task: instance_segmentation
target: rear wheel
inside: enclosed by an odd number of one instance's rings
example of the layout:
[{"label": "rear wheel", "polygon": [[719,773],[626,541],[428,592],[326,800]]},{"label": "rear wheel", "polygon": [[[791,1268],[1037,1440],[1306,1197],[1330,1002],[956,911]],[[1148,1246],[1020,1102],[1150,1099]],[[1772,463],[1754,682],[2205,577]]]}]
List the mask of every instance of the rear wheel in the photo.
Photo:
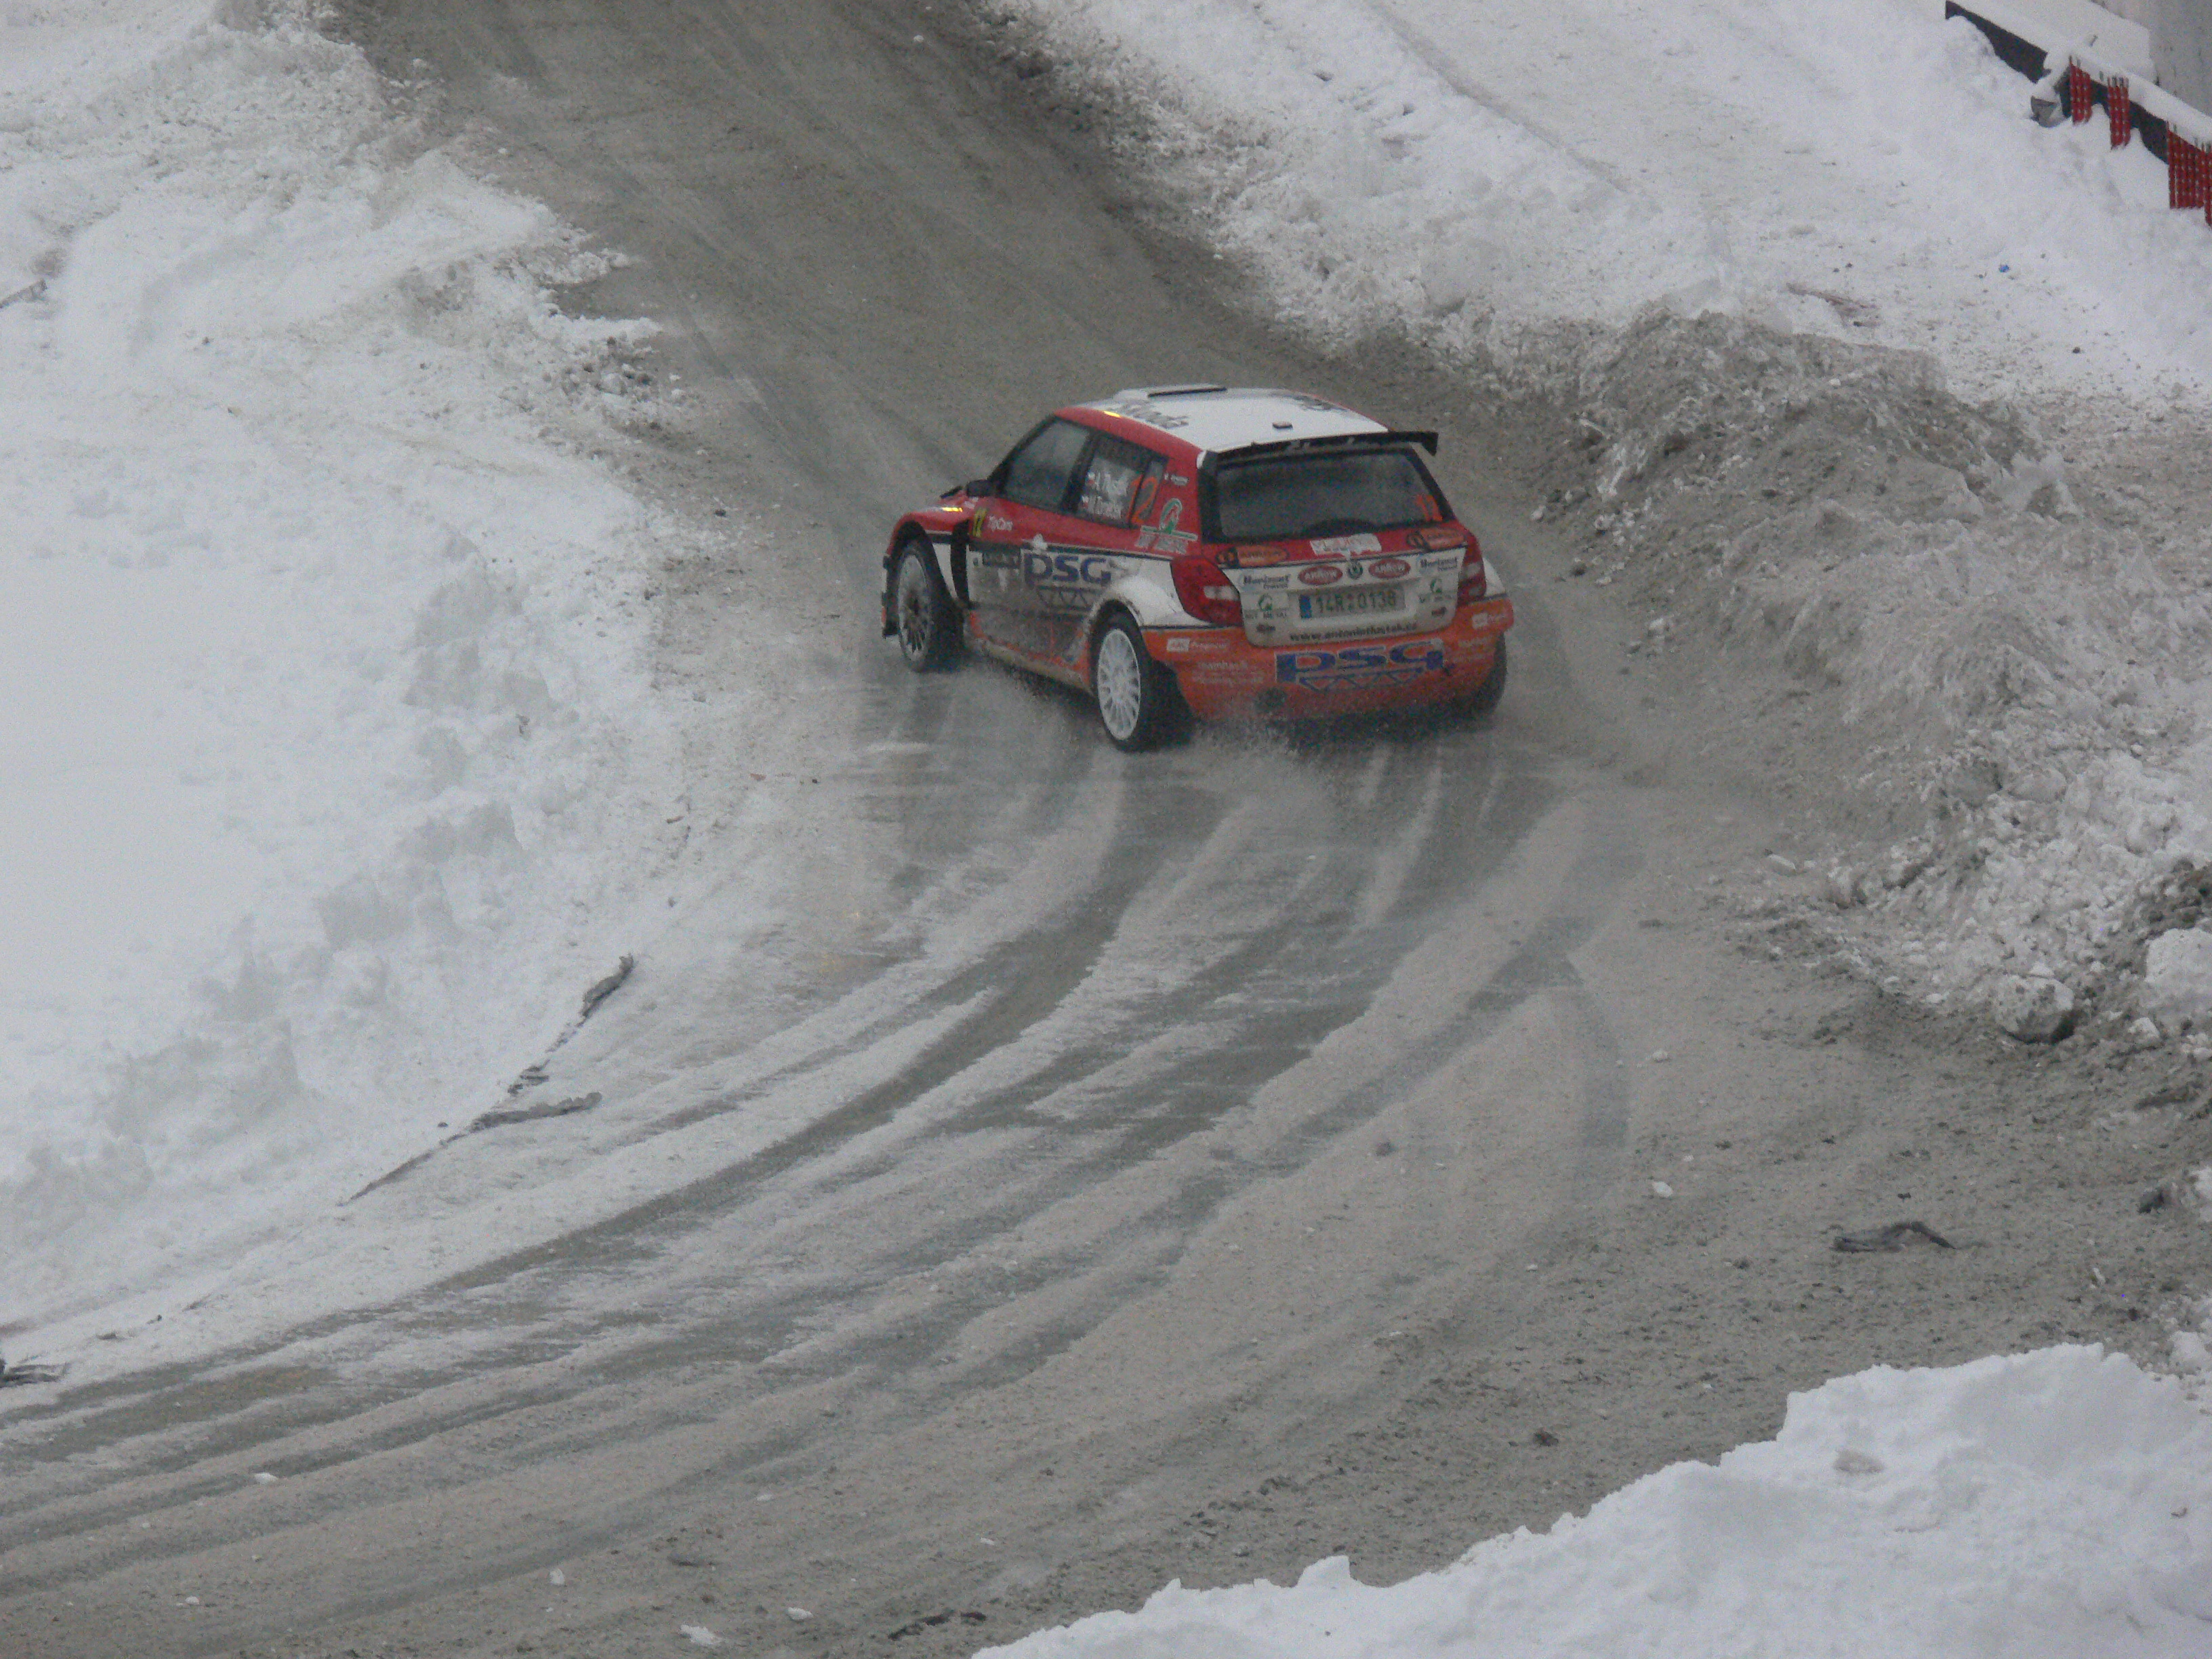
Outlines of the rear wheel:
[{"label": "rear wheel", "polygon": [[1125,751],[1140,751],[1155,746],[1176,733],[1181,723],[1182,707],[1170,673],[1152,658],[1134,623],[1124,614],[1109,619],[1098,636],[1092,657],[1092,690],[1101,721],[1110,741]]},{"label": "rear wheel", "polygon": [[902,656],[910,669],[924,673],[948,666],[958,654],[960,617],[935,567],[934,556],[927,543],[911,540],[902,544],[892,578],[893,617]]},{"label": "rear wheel", "polygon": [[1492,713],[1501,699],[1507,683],[1508,660],[1506,642],[1502,636],[1496,641],[1492,665],[1488,675],[1480,686],[1456,703],[1457,712],[1471,719],[1484,719]]}]

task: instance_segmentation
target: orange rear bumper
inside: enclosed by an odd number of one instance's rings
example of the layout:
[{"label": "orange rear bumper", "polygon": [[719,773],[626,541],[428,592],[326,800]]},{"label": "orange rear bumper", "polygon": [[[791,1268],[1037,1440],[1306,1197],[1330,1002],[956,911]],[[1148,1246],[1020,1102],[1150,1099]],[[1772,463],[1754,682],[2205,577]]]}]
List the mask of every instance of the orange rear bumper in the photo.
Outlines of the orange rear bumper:
[{"label": "orange rear bumper", "polygon": [[1145,639],[1154,658],[1175,673],[1186,702],[1200,719],[1257,714],[1306,717],[1445,703],[1468,697],[1488,679],[1498,642],[1514,619],[1510,599],[1499,595],[1464,608],[1441,632],[1284,647],[1254,646],[1239,629],[1146,629]]}]

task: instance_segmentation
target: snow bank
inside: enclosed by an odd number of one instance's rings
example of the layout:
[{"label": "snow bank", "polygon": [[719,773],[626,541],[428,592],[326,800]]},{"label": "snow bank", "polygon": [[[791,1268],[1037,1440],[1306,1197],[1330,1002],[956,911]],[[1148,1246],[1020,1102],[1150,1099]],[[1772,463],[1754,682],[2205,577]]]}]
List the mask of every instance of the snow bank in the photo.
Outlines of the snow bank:
[{"label": "snow bank", "polygon": [[1454,1566],[1388,1588],[1359,1585],[1342,1557],[1316,1564],[1291,1589],[1261,1583],[1205,1592],[1169,1585],[1135,1614],[1108,1613],[988,1652],[1002,1659],[1315,1659],[1677,1655],[1865,1659],[2200,1656],[2212,1647],[2212,1419],[2172,1381],[2146,1376],[2124,1358],[2075,1346],[1932,1370],[1872,1370],[1791,1397],[1777,1439],[1657,1472],[1538,1535],[1524,1530],[1479,1545]]},{"label": "snow bank", "polygon": [[544,209],[475,181],[393,120],[362,58],[313,33],[301,9],[257,18],[182,0],[90,1],[0,12],[0,1207],[8,1318],[149,1279],[309,1198],[324,1203],[435,1138],[439,1121],[482,1109],[574,1011],[576,995],[629,946],[623,911],[668,787],[670,747],[647,693],[639,570],[670,532],[580,449],[611,399],[581,380],[638,336],[559,315],[548,288],[598,268]]},{"label": "snow bank", "polygon": [[[2187,428],[2176,422],[2170,471],[2159,457],[2080,451],[2072,464],[2018,410],[1962,403],[1926,356],[1759,330],[1732,319],[1650,317],[1585,348],[1560,383],[1589,444],[1564,450],[1544,515],[1585,538],[1595,580],[1619,580],[1666,620],[1666,641],[1702,637],[1721,653],[1720,673],[1735,685],[1781,677],[1844,723],[1820,789],[1872,804],[1893,824],[1923,826],[1884,846],[1833,848],[1834,870],[1801,884],[1851,913],[1832,921],[1933,996],[1962,995],[1997,1010],[2062,975],[2112,1016],[2134,1008],[2147,937],[2197,921],[2203,909],[2148,902],[2176,872],[2212,864],[2212,747],[2199,734],[2212,697],[2202,665],[2212,654],[2212,592],[2205,588]],[[2067,1023],[2027,1022],[2045,1038]]]}]

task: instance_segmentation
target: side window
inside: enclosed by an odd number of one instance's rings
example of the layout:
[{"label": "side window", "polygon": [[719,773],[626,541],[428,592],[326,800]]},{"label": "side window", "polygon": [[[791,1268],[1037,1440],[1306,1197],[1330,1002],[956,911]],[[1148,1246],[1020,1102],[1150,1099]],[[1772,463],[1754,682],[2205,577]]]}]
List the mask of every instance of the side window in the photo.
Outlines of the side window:
[{"label": "side window", "polygon": [[1056,418],[1022,445],[1006,462],[1003,493],[1007,499],[1021,504],[1054,512],[1065,512],[1072,476],[1091,434],[1083,427]]},{"label": "side window", "polygon": [[1077,512],[1085,518],[1111,524],[1127,524],[1133,517],[1133,506],[1140,494],[1150,495],[1139,487],[1149,479],[1155,484],[1164,470],[1164,459],[1141,447],[1103,435],[1098,439],[1085,473]]}]

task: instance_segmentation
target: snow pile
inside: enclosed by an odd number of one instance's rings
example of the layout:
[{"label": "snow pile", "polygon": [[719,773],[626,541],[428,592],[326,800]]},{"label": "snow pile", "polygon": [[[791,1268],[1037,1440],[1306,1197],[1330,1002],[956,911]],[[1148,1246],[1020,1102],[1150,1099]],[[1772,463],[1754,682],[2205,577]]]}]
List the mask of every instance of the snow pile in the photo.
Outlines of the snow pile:
[{"label": "snow pile", "polygon": [[1524,1530],[1481,1544],[1453,1566],[1387,1589],[1358,1584],[1342,1557],[1316,1564],[1288,1589],[1261,1583],[1206,1592],[1168,1586],[1136,1614],[1109,1613],[988,1652],[1009,1659],[1322,1659],[1695,1654],[1868,1659],[2050,1656],[2202,1656],[2212,1644],[2212,1423],[2173,1381],[2147,1377],[2125,1358],[2075,1346],[1923,1371],[1875,1369],[1792,1397],[1778,1438],[1654,1474],[1538,1535]]},{"label": "snow pile", "polygon": [[8,1316],[147,1278],[307,1196],[323,1203],[435,1138],[439,1121],[489,1104],[625,947],[623,908],[665,798],[669,746],[647,696],[639,570],[671,532],[574,447],[604,426],[580,380],[636,335],[561,317],[547,289],[598,268],[544,210],[474,181],[393,120],[363,59],[313,33],[301,9],[234,24],[206,3],[115,1],[0,11],[0,1236],[9,1239]]},{"label": "snow pile", "polygon": [[[1950,398],[1926,357],[1756,330],[1735,319],[1648,318],[1585,353],[1571,399],[1588,443],[1562,453],[1546,514],[1581,529],[1596,580],[1622,581],[1676,633],[1687,623],[1719,648],[1727,679],[1759,666],[1814,694],[1844,726],[1823,787],[1855,792],[1893,822],[1926,826],[1887,846],[1850,849],[1823,896],[1860,914],[1855,930],[1888,929],[1887,954],[1933,995],[1960,993],[1997,1007],[2010,1028],[2046,1038],[2068,1024],[2074,990],[2130,1008],[2147,937],[2197,916],[2146,914],[2142,896],[2174,870],[2212,860],[2212,750],[2197,733],[2212,695],[2200,668],[2212,649],[2212,608],[2187,495],[2129,501],[2112,470],[2069,466],[2022,416]],[[2021,999],[2067,1003],[2052,1018],[2015,1018],[2001,1010]]]},{"label": "snow pile", "polygon": [[2027,85],[1931,0],[1737,0],[1458,7],[1435,0],[997,0],[994,16],[1121,112],[1127,159],[1253,271],[1271,307],[1338,344],[1382,331],[1412,338],[1560,434],[1543,509],[1590,538],[1590,564],[1651,605],[1656,640],[1720,651],[1722,675],[1832,690],[1839,781],[1899,828],[1884,844],[1832,849],[1856,947],[1929,994],[1990,1005],[2028,1036],[2071,1030],[2075,1003],[2128,1017],[2142,970],[2141,896],[2179,866],[2212,865],[2212,739],[2200,738],[2212,605],[2203,575],[2202,443],[2212,379],[2212,244],[2199,216],[2167,211],[2165,168],[2139,145],[2113,153],[2100,125],[2046,131],[2027,118]]}]

